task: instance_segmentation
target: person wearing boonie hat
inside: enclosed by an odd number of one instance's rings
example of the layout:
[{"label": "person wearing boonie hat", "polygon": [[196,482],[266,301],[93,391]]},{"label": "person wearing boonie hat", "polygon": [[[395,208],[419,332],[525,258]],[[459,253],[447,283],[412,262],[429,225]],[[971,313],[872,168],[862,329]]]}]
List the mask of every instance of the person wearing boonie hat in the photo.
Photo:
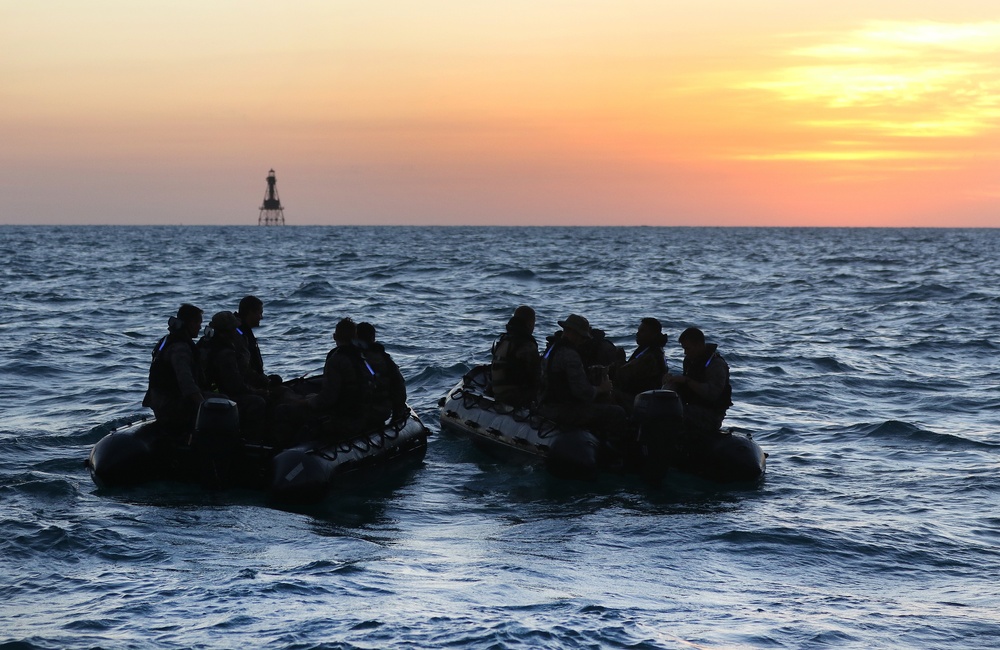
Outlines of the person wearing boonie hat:
[{"label": "person wearing boonie hat", "polygon": [[589,321],[585,317],[575,314],[570,314],[565,320],[557,321],[559,325],[564,330],[570,330],[577,333],[584,338],[590,338],[591,336]]},{"label": "person wearing boonie hat", "polygon": [[539,409],[543,416],[554,419],[559,425],[585,428],[602,437],[613,435],[624,428],[627,416],[622,408],[614,404],[596,402],[598,396],[610,393],[612,389],[611,380],[604,376],[599,386],[593,386],[588,379],[578,347],[591,336],[589,321],[584,317],[577,314],[571,314],[563,320],[557,321],[562,330],[562,335],[554,338],[543,357],[542,386]]}]

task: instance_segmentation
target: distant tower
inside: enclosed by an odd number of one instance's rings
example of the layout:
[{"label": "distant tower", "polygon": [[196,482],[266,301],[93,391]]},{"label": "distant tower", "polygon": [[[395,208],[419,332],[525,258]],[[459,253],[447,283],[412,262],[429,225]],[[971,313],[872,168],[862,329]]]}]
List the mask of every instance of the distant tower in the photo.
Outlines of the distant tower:
[{"label": "distant tower", "polygon": [[263,203],[260,209],[258,225],[285,225],[283,210],[276,188],[276,179],[274,170],[271,169],[267,178],[268,189],[265,195]]}]

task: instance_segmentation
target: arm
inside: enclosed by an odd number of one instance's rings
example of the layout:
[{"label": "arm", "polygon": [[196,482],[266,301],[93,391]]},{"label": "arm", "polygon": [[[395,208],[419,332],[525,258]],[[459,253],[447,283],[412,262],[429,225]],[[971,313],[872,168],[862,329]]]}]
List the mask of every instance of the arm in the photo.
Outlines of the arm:
[{"label": "arm", "polygon": [[220,391],[231,398],[235,398],[246,394],[257,393],[246,382],[240,369],[239,354],[235,349],[224,349],[217,354],[215,360],[218,382]]},{"label": "arm", "polygon": [[717,399],[724,391],[728,374],[728,366],[722,358],[715,356],[706,368],[706,381],[697,381],[685,375],[668,375],[667,382],[674,385],[684,385],[692,392],[703,400],[710,401]]},{"label": "arm", "polygon": [[617,368],[614,375],[614,382],[617,388],[631,392],[637,392],[641,389],[648,390],[647,386],[658,387],[662,380],[665,369],[665,364],[662,360],[662,350],[655,348],[647,348],[644,352]]},{"label": "arm", "polygon": [[322,385],[320,392],[309,399],[309,403],[312,408],[316,410],[331,410],[336,404],[341,385],[341,376],[335,366],[335,358],[332,351],[328,356],[325,364]]},{"label": "arm", "polygon": [[201,389],[196,380],[196,373],[195,360],[189,345],[178,343],[168,347],[166,352],[169,356],[169,362],[174,371],[177,382],[183,399],[191,401],[195,404],[200,404],[203,400]]},{"label": "arm", "polygon": [[390,377],[390,399],[393,412],[392,416],[394,420],[401,419],[407,414],[406,403],[407,394],[406,391],[405,381],[398,367],[389,354],[385,353],[386,360],[389,367]]},{"label": "arm", "polygon": [[572,395],[576,400],[584,402],[592,402],[600,391],[589,382],[585,369],[579,355],[566,351],[560,351],[559,355],[554,361],[555,366],[564,371]]}]

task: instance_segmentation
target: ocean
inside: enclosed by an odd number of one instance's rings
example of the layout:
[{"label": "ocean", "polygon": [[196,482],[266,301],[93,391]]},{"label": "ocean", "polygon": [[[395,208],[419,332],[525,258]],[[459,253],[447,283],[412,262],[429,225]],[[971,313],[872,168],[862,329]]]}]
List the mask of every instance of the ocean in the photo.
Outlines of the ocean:
[{"label": "ocean", "polygon": [[[0,648],[983,648],[1000,646],[1000,230],[954,229],[332,227],[5,227],[0,227],[3,268],[0,302]],[[407,380],[409,401],[433,432],[423,463],[396,474],[359,481],[310,506],[278,507],[260,493],[161,483],[129,489],[98,490],[83,464],[91,448],[108,430],[141,414],[150,352],[180,302],[193,302],[210,314],[234,308],[245,293],[265,301],[259,337],[267,369],[288,378],[320,371],[338,318],[372,321]],[[605,476],[593,482],[559,480],[538,467],[500,462],[438,426],[437,400],[473,366],[485,362],[512,309],[523,302],[536,308],[540,342],[570,313],[582,314],[630,353],[640,318],[659,317],[669,335],[668,362],[680,368],[679,332],[691,324],[701,327],[731,365],[734,399],[726,423],[752,435],[769,455],[766,478],[758,485],[720,485],[674,473],[656,490],[629,476]]]}]

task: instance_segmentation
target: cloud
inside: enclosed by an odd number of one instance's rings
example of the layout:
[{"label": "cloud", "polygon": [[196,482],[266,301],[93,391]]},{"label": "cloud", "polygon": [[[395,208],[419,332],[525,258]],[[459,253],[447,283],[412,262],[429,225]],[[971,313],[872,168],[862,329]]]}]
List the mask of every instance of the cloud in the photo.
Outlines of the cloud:
[{"label": "cloud", "polygon": [[838,162],[855,161],[890,160],[953,157],[954,154],[943,154],[939,152],[923,152],[908,150],[880,150],[864,149],[842,150],[831,149],[819,151],[794,151],[754,154],[743,154],[732,157],[739,160],[758,161],[833,161]]},{"label": "cloud", "polygon": [[837,34],[825,34],[817,44],[791,48],[781,55],[785,65],[737,87],[771,95],[789,109],[794,125],[815,133],[825,142],[832,133],[844,138],[862,138],[872,141],[872,148],[860,147],[854,151],[826,150],[741,155],[741,159],[852,160],[881,160],[907,158],[952,157],[950,153],[927,153],[925,147],[913,146],[911,140],[980,138],[1000,127],[1000,81],[997,77],[996,61],[1000,51],[1000,22],[956,23],[878,21],[867,23],[859,29]]}]

